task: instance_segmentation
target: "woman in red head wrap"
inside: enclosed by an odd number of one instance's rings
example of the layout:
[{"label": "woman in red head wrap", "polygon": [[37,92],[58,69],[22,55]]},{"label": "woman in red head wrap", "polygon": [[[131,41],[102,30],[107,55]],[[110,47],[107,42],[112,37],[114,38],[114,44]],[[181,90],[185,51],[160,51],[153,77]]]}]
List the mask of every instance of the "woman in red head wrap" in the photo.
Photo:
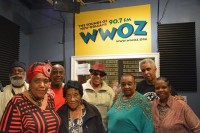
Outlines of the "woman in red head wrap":
[{"label": "woman in red head wrap", "polygon": [[8,104],[6,108],[0,123],[0,132],[38,132],[42,133],[53,132],[57,133],[60,125],[60,119],[56,112],[55,113],[54,106],[55,108],[53,97],[46,92],[49,88],[50,82],[49,84],[49,79],[52,67],[51,64],[42,62],[35,62],[28,68],[27,77],[29,84],[29,90],[21,94],[19,94],[13,97]]}]

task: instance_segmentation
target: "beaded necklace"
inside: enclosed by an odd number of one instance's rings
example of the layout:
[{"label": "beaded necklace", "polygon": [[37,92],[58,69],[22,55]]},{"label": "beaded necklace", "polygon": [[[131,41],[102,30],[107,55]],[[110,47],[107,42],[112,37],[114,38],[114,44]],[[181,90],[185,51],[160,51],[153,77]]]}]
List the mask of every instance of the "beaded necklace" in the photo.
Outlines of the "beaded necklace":
[{"label": "beaded necklace", "polygon": [[40,107],[42,106],[42,103],[43,99],[39,99],[34,96],[30,90],[29,89],[28,93],[31,99],[36,102],[36,105]]}]

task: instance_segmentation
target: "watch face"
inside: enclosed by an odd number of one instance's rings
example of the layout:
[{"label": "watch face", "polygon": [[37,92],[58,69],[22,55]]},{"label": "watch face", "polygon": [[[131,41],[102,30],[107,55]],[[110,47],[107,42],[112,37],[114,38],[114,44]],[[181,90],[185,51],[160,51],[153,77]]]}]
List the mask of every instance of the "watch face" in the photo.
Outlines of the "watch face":
[{"label": "watch face", "polygon": [[148,92],[144,94],[145,98],[146,96],[148,100],[151,101],[156,100],[154,99],[159,99],[159,98],[156,94],[155,92]]}]

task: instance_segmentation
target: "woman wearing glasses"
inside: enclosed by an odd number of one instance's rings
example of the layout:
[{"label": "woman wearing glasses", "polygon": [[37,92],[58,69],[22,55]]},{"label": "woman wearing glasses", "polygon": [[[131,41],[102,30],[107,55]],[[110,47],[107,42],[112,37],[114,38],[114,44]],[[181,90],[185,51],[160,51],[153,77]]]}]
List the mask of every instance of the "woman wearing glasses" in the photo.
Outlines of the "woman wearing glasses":
[{"label": "woman wearing glasses", "polygon": [[25,93],[15,95],[9,102],[2,117],[0,124],[0,132],[32,132],[45,133],[50,132],[54,133],[58,132],[58,131],[60,124],[60,119],[57,113],[55,112],[54,107],[55,107],[53,97],[46,92],[49,88],[49,79],[51,71],[52,66],[50,64],[42,62],[35,62],[28,68],[27,77],[29,84],[29,90],[24,92]]},{"label": "woman wearing glasses", "polygon": [[59,108],[57,112],[62,120],[61,125],[59,132],[62,133],[104,133],[105,131],[102,122],[101,116],[99,112],[96,107],[90,104],[84,100],[82,99],[83,93],[83,89],[81,84],[77,81],[73,81],[69,80],[65,86],[64,85],[63,96],[67,102]]}]

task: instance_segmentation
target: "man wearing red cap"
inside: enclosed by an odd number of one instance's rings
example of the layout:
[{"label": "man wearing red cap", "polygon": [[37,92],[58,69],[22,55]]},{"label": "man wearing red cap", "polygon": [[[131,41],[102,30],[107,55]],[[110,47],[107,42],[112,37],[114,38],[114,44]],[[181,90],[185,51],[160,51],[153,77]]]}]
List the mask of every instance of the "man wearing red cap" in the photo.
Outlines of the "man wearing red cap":
[{"label": "man wearing red cap", "polygon": [[4,111],[7,104],[14,95],[21,93],[29,89],[29,84],[25,82],[26,78],[26,67],[25,63],[18,61],[14,61],[10,64],[9,69],[9,76],[11,84],[8,85],[3,88],[3,92],[1,92],[0,101],[0,120],[2,116]]},{"label": "man wearing red cap", "polygon": [[96,106],[101,114],[103,123],[104,125],[105,129],[107,129],[107,112],[111,106],[112,105],[115,94],[111,87],[108,86],[106,82],[103,81],[104,76],[108,75],[105,72],[105,68],[103,64],[94,64],[92,68],[92,69],[88,70],[90,71],[90,78],[87,82],[83,84],[84,93],[83,95],[83,99],[84,99],[88,102]]}]

